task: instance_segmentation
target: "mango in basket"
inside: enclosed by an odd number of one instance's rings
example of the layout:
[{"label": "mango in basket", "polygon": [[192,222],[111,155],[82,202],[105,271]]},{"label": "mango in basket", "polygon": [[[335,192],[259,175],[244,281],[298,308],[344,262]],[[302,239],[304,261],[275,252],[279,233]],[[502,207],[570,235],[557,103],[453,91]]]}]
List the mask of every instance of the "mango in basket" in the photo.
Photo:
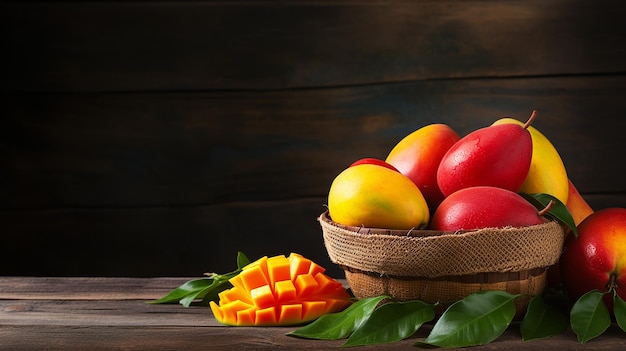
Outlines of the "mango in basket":
[{"label": "mango in basket", "polygon": [[[527,128],[531,136],[532,142],[532,155],[530,167],[526,178],[519,192],[530,194],[537,193],[542,193],[549,194],[555,197],[565,204],[567,202],[569,193],[568,176],[564,164],[560,155],[555,147],[546,136],[537,129],[532,126],[528,126]],[[522,126],[525,123],[513,118],[505,117],[500,119],[492,124],[496,125],[510,123]]]},{"label": "mango in basket", "polygon": [[458,190],[473,186],[492,186],[506,189],[515,192],[519,192],[529,172],[533,152],[532,138],[528,128],[536,116],[536,112],[535,111],[523,126],[509,123],[494,125],[478,129],[464,136],[449,149],[443,157],[437,171],[437,183],[441,191],[446,197]]},{"label": "mango in basket", "polygon": [[239,326],[266,326],[295,325],[314,320],[324,314],[341,311],[352,303],[351,297],[341,283],[324,274],[325,269],[309,259],[292,252],[288,257],[281,255],[270,257],[265,256],[243,267],[241,273],[229,280],[233,287],[218,294],[220,303],[210,302],[211,309],[217,321],[226,325]]},{"label": "mango in basket", "polygon": [[379,228],[400,229],[423,228],[428,224],[430,217],[429,208],[422,193],[414,182],[406,176],[390,168],[375,164],[359,164],[347,168],[334,179],[331,185],[328,196],[328,204],[329,214],[333,221],[345,225]]},{"label": "mango in basket", "polygon": [[433,210],[440,204],[444,197],[437,183],[437,172],[440,162],[450,147],[460,140],[460,136],[448,125],[440,123],[435,123],[424,126],[407,135],[395,145],[389,153],[385,161],[396,167],[402,173],[411,179],[418,187],[424,196],[430,209]]},{"label": "mango in basket", "polygon": [[546,223],[546,219],[542,215],[544,211],[538,211],[536,207],[520,195],[512,191],[501,188],[489,186],[475,186],[458,190],[447,197],[436,210],[432,218],[431,229],[444,231],[473,230],[487,228],[522,227]]}]

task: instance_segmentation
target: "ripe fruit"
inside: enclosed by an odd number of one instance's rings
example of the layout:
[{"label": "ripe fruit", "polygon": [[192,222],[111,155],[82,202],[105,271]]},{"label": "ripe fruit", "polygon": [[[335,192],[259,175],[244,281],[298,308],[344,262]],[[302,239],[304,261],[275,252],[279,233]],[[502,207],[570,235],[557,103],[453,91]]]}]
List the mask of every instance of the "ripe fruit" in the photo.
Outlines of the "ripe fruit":
[{"label": "ripe fruit", "polygon": [[330,216],[333,221],[344,225],[396,229],[407,229],[424,227],[429,222],[429,210],[425,200],[418,187],[408,178],[402,174],[387,168],[371,164],[361,164],[356,166],[349,167],[340,173],[334,180],[331,185],[328,196],[328,207]]},{"label": "ripe fruit", "polygon": [[568,181],[568,200],[566,206],[573,218],[576,225],[577,226],[588,216],[594,212],[594,211],[581,195],[569,178]]},{"label": "ripe fruit", "polygon": [[363,158],[354,162],[349,166],[351,167],[356,166],[362,164],[372,164],[382,166],[391,169],[391,170],[398,171],[394,166],[382,160],[375,158]]},{"label": "ripe fruit", "polygon": [[528,201],[518,194],[502,188],[487,186],[476,186],[462,189],[448,196],[440,205],[434,213],[431,224],[431,229],[445,231],[471,230],[486,228],[521,227],[546,223],[541,213]]},{"label": "ripe fruit", "polygon": [[386,158],[386,162],[391,164],[415,183],[422,193],[430,209],[434,210],[444,198],[437,183],[437,170],[444,155],[452,145],[456,143],[460,138],[458,134],[446,124],[432,124],[423,127],[411,133],[405,137],[395,145]]},{"label": "ripe fruit", "polygon": [[[519,192],[530,194],[537,193],[543,193],[551,195],[555,197],[565,204],[568,198],[568,178],[564,164],[558,152],[552,143],[538,130],[532,126],[527,127],[532,139],[532,155],[530,167],[526,178]],[[511,123],[523,126],[524,123],[512,118],[503,118],[493,123],[496,125]]]},{"label": "ripe fruit", "polygon": [[564,252],[560,259],[560,268],[564,287],[570,297],[575,300],[587,292],[596,289],[603,292],[610,291],[604,296],[604,300],[611,311],[613,305],[611,292],[615,291],[622,299],[626,299],[626,208],[607,208],[595,212],[587,217],[578,227],[578,238],[571,234],[566,239]]},{"label": "ripe fruit", "polygon": [[229,280],[233,288],[218,293],[219,303],[210,300],[210,307],[217,321],[226,325],[241,326],[270,326],[299,324],[313,320],[324,314],[341,311],[351,304],[350,296],[340,282],[326,276],[323,268],[310,260],[296,253],[291,253],[289,257],[282,255],[271,257],[264,257],[244,267],[240,273]]},{"label": "ripe fruit", "polygon": [[527,128],[536,116],[535,111],[524,126],[513,124],[494,125],[476,130],[462,138],[450,148],[443,158],[437,172],[437,182],[443,194],[447,196],[461,189],[474,186],[491,186],[503,188],[514,192],[518,192],[527,176],[532,158],[532,138]]}]

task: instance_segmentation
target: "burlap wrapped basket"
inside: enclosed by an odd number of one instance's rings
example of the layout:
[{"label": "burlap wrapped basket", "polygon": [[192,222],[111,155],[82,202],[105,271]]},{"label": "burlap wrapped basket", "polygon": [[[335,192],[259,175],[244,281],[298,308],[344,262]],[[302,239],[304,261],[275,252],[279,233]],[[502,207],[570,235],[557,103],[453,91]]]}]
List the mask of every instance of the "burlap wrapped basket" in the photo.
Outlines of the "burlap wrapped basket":
[{"label": "burlap wrapped basket", "polygon": [[[454,233],[429,230],[394,230],[346,226],[333,222],[326,211],[318,219],[322,228],[325,246],[332,262],[341,266],[345,273],[347,282],[356,298],[387,295],[399,300],[420,300],[432,303],[438,302],[444,307],[474,292],[486,290],[499,290],[530,296],[540,294],[546,286],[547,269],[556,263],[562,251],[565,234],[560,224],[553,222],[522,228],[493,228]],[[518,312],[526,308],[530,297],[516,299]]]}]

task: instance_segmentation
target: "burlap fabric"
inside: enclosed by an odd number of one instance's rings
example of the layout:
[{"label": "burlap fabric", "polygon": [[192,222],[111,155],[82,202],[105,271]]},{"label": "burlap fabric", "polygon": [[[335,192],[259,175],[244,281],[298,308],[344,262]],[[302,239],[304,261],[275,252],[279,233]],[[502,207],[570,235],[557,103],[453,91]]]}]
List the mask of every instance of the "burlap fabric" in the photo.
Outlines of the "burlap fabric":
[{"label": "burlap fabric", "polygon": [[382,234],[371,229],[365,228],[342,226],[331,221],[326,211],[319,219],[322,226],[325,245],[331,260],[337,264],[369,272],[376,272],[382,275],[413,277],[436,277],[466,275],[485,272],[515,272],[549,266],[557,262],[563,246],[564,235],[560,225],[556,222],[521,228],[491,228],[461,233],[445,233],[433,231],[409,231],[387,230]]},{"label": "burlap fabric", "polygon": [[562,251],[565,235],[561,226],[556,222],[522,228],[493,228],[456,233],[421,230],[410,231],[366,228],[344,226],[333,222],[325,211],[318,219],[322,227],[325,246],[332,262],[341,266],[345,270],[347,280],[355,295],[360,298],[385,294],[402,300],[417,299],[432,302],[446,300],[453,301],[479,290],[503,290],[518,294],[539,294],[545,286],[546,269],[557,262]]}]

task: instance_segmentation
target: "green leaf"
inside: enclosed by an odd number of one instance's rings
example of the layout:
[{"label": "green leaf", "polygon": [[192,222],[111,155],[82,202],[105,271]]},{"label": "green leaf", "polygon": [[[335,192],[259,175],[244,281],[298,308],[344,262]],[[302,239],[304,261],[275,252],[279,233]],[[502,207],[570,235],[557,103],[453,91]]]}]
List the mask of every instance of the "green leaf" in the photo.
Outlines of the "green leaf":
[{"label": "green leaf", "polygon": [[195,300],[201,300],[196,305],[208,306],[209,301],[218,301],[218,293],[233,286],[228,280],[240,273],[242,268],[250,262],[246,255],[238,251],[237,260],[237,270],[224,274],[209,273],[208,277],[195,279],[186,282],[159,299],[151,301],[148,303],[156,304],[179,303],[188,308]]},{"label": "green leaf", "polygon": [[182,299],[191,294],[196,294],[210,286],[213,282],[213,278],[201,278],[192,280],[186,282],[177,288],[171,291],[166,295],[156,300],[148,302],[154,304],[178,303]]},{"label": "green leaf", "polygon": [[539,210],[543,210],[552,200],[555,203],[545,216],[555,220],[562,224],[563,224],[570,228],[576,238],[578,235],[577,228],[574,219],[565,204],[555,197],[551,195],[542,193],[528,194],[521,193],[520,195],[522,196]]},{"label": "green leaf", "polygon": [[388,296],[378,296],[359,300],[344,310],[340,312],[323,315],[311,323],[285,335],[303,338],[314,339],[334,340],[346,338],[366,320],[367,320],[379,303],[384,299],[389,298]]},{"label": "green leaf", "polygon": [[566,330],[569,326],[569,318],[567,310],[556,304],[551,304],[549,299],[544,299],[543,295],[537,295],[531,299],[524,317],[521,323],[520,330],[524,341],[549,337],[560,334]]},{"label": "green leaf", "polygon": [[435,317],[434,305],[417,300],[404,302],[390,302],[379,307],[373,311],[368,319],[355,330],[343,346],[354,346],[390,343],[402,340],[412,335],[421,327],[423,323],[433,320]]},{"label": "green leaf", "polygon": [[597,290],[592,290],[579,298],[572,307],[570,314],[571,327],[577,336],[579,342],[583,344],[605,332],[609,327],[611,323],[610,313],[603,301],[603,293]]},{"label": "green leaf", "polygon": [[241,269],[250,263],[250,261],[248,257],[242,252],[239,251],[237,254],[237,267],[240,272],[241,270]]},{"label": "green leaf", "polygon": [[613,310],[618,326],[624,331],[626,331],[626,303],[615,291],[614,293],[614,312]]},{"label": "green leaf", "polygon": [[449,306],[436,323],[424,343],[441,347],[465,347],[486,344],[498,338],[509,326],[516,312],[514,301],[520,295],[514,295],[504,291],[483,291],[472,294]]}]

